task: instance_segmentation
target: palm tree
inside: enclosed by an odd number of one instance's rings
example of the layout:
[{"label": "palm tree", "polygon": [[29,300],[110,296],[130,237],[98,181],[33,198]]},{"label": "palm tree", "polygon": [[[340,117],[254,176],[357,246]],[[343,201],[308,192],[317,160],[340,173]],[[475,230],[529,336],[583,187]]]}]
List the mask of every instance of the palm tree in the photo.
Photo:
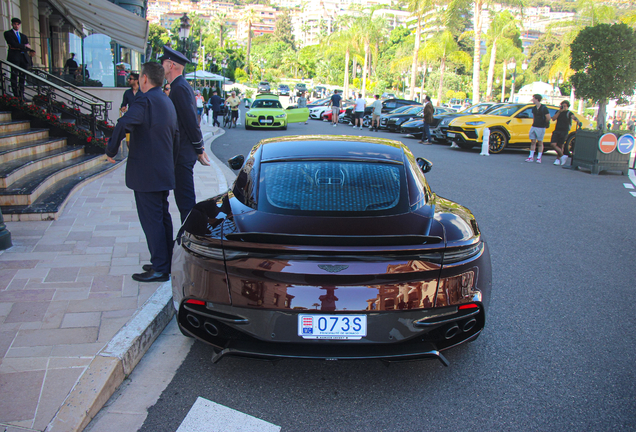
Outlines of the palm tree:
[{"label": "palm tree", "polygon": [[413,49],[411,70],[410,91],[411,98],[415,93],[415,87],[420,45],[422,29],[424,18],[433,8],[436,2],[435,0],[408,0],[407,9],[416,20],[416,29]]},{"label": "palm tree", "polygon": [[364,63],[362,71],[362,89],[361,91],[363,99],[366,95],[366,85],[367,73],[369,68],[370,52],[371,45],[383,38],[385,29],[386,28],[384,19],[379,17],[373,17],[372,12],[371,14],[362,16],[357,19],[353,28],[356,33],[356,38],[363,47],[364,51]]},{"label": "palm tree", "polygon": [[[474,6],[473,18],[474,24],[474,41],[473,64],[473,94],[472,99],[473,103],[478,103],[480,99],[480,80],[481,58],[481,35],[483,19],[482,14],[482,10],[484,6],[488,6],[496,2],[498,3],[512,5],[523,6],[523,0],[473,0]],[[449,6],[455,4],[459,4],[460,1],[471,1],[469,0],[449,0]]]},{"label": "palm tree", "polygon": [[346,28],[331,34],[328,38],[328,43],[330,47],[327,52],[345,52],[345,66],[344,71],[343,98],[348,94],[349,78],[349,62],[350,62],[352,46],[351,41],[354,33],[351,28]]},{"label": "palm tree", "polygon": [[461,64],[467,66],[470,64],[470,55],[467,53],[461,50],[450,31],[447,30],[435,36],[435,40],[434,42],[437,47],[436,49],[440,63],[439,69],[440,79],[438,89],[437,104],[441,104],[442,97],[444,74],[447,61],[456,64]]},{"label": "palm tree", "polygon": [[214,15],[214,19],[210,20],[209,25],[210,29],[219,32],[219,44],[220,48],[224,48],[224,36],[227,31],[227,27],[226,23],[228,18],[226,13],[218,12]]},{"label": "palm tree", "polygon": [[251,49],[252,29],[252,25],[256,23],[261,22],[259,17],[257,13],[253,8],[249,8],[244,11],[241,21],[247,24],[248,28],[248,33],[246,55],[246,73],[250,68],[250,55]]},{"label": "palm tree", "polygon": [[497,51],[497,44],[501,39],[516,35],[517,21],[512,14],[507,9],[497,14],[492,21],[488,32],[487,37],[490,42],[490,59],[487,78],[486,100],[490,100],[492,96],[494,71]]}]

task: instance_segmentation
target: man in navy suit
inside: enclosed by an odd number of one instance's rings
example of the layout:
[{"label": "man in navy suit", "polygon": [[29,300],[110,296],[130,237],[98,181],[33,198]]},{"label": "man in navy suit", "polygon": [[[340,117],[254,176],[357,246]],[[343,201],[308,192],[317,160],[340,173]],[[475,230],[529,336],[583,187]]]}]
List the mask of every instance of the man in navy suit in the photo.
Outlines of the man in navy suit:
[{"label": "man in navy suit", "polygon": [[176,150],[175,177],[175,200],[180,213],[181,222],[183,223],[196,202],[193,173],[194,166],[197,160],[203,165],[210,165],[210,160],[204,149],[203,138],[197,118],[195,98],[193,90],[183,76],[184,65],[190,62],[184,55],[168,47],[164,47],[164,55],[159,58],[165,71],[165,77],[171,88],[169,96],[175,106],[180,134],[180,143]]},{"label": "man in navy suit", "polygon": [[175,188],[174,146],[178,145],[179,135],[176,112],[173,103],[163,93],[161,89],[164,79],[163,67],[157,63],[145,63],[141,68],[140,87],[143,93],[133,102],[125,114],[119,119],[107,146],[106,153],[108,161],[113,163],[121,142],[127,132],[131,134],[128,159],[126,169],[126,186],[133,190],[140,222],[146,237],[151,257],[151,264],[142,266],[145,272],[131,275],[134,280],[142,282],[160,282],[169,280],[173,243],[173,230],[172,221],[168,208],[169,191]]},{"label": "man in navy suit", "polygon": [[[8,46],[7,61],[25,69],[31,68],[31,60],[28,53],[31,49],[27,36],[19,32],[22,21],[18,18],[12,18],[11,22],[12,26],[12,30],[8,30],[3,33]],[[16,69],[12,67],[11,76],[11,86],[14,97],[23,98],[25,82],[25,76]],[[18,76],[19,78],[19,87],[18,84]]]}]

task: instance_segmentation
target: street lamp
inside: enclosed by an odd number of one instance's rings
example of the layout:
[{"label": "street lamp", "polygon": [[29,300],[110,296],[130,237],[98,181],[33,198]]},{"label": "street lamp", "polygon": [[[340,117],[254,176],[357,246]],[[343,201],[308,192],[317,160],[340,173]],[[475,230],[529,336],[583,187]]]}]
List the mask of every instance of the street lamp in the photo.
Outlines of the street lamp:
[{"label": "street lamp", "polygon": [[[513,103],[513,99],[515,88],[515,83],[517,68],[516,60],[513,57],[508,64],[507,67],[508,69],[513,71],[511,89],[511,93],[509,101]],[[522,64],[522,70],[526,70],[528,66],[528,64],[526,60],[524,60]]]},{"label": "street lamp", "polygon": [[187,56],[186,42],[189,36],[191,27],[190,20],[185,12],[180,19],[181,23],[179,29],[179,36],[182,41],[182,53]]}]

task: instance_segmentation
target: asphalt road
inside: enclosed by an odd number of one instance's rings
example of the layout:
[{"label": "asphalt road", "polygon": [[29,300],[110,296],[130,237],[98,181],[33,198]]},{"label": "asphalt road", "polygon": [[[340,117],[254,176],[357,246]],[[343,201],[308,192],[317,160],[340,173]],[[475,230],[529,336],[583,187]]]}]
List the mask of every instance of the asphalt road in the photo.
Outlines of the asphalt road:
[{"label": "asphalt road", "polygon": [[547,154],[542,165],[525,163],[526,151],[509,151],[481,158],[478,151],[453,150],[441,145],[423,146],[398,134],[367,132],[340,125],[336,128],[317,120],[307,124],[290,125],[288,131],[249,131],[234,128],[213,142],[211,150],[223,161],[236,154],[246,154],[260,139],[284,135],[321,134],[373,135],[400,140],[409,145],[415,155],[428,158],[435,165],[427,177],[433,191],[472,209],[490,246],[493,270],[493,291],[484,333],[477,341],[444,353],[452,365],[446,369],[438,361],[423,361],[386,366],[376,361],[330,362],[286,360],[275,364],[253,360],[228,358],[215,365],[211,364],[212,348],[197,342],[148,416],[141,431],[175,431],[199,396],[281,426],[283,431],[475,431],[595,431],[636,429],[635,328],[636,281],[636,200],[623,185],[630,179],[617,173],[596,175],[553,167],[554,156]]}]

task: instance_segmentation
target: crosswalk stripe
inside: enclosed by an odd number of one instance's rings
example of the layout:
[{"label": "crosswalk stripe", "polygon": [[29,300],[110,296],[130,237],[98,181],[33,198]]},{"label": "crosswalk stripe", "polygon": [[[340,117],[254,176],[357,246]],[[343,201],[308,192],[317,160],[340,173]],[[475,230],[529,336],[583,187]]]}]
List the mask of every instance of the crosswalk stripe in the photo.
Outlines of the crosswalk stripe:
[{"label": "crosswalk stripe", "polygon": [[279,432],[281,427],[208,400],[199,396],[185,418],[177,430],[177,432],[250,432],[256,431],[263,432]]}]

